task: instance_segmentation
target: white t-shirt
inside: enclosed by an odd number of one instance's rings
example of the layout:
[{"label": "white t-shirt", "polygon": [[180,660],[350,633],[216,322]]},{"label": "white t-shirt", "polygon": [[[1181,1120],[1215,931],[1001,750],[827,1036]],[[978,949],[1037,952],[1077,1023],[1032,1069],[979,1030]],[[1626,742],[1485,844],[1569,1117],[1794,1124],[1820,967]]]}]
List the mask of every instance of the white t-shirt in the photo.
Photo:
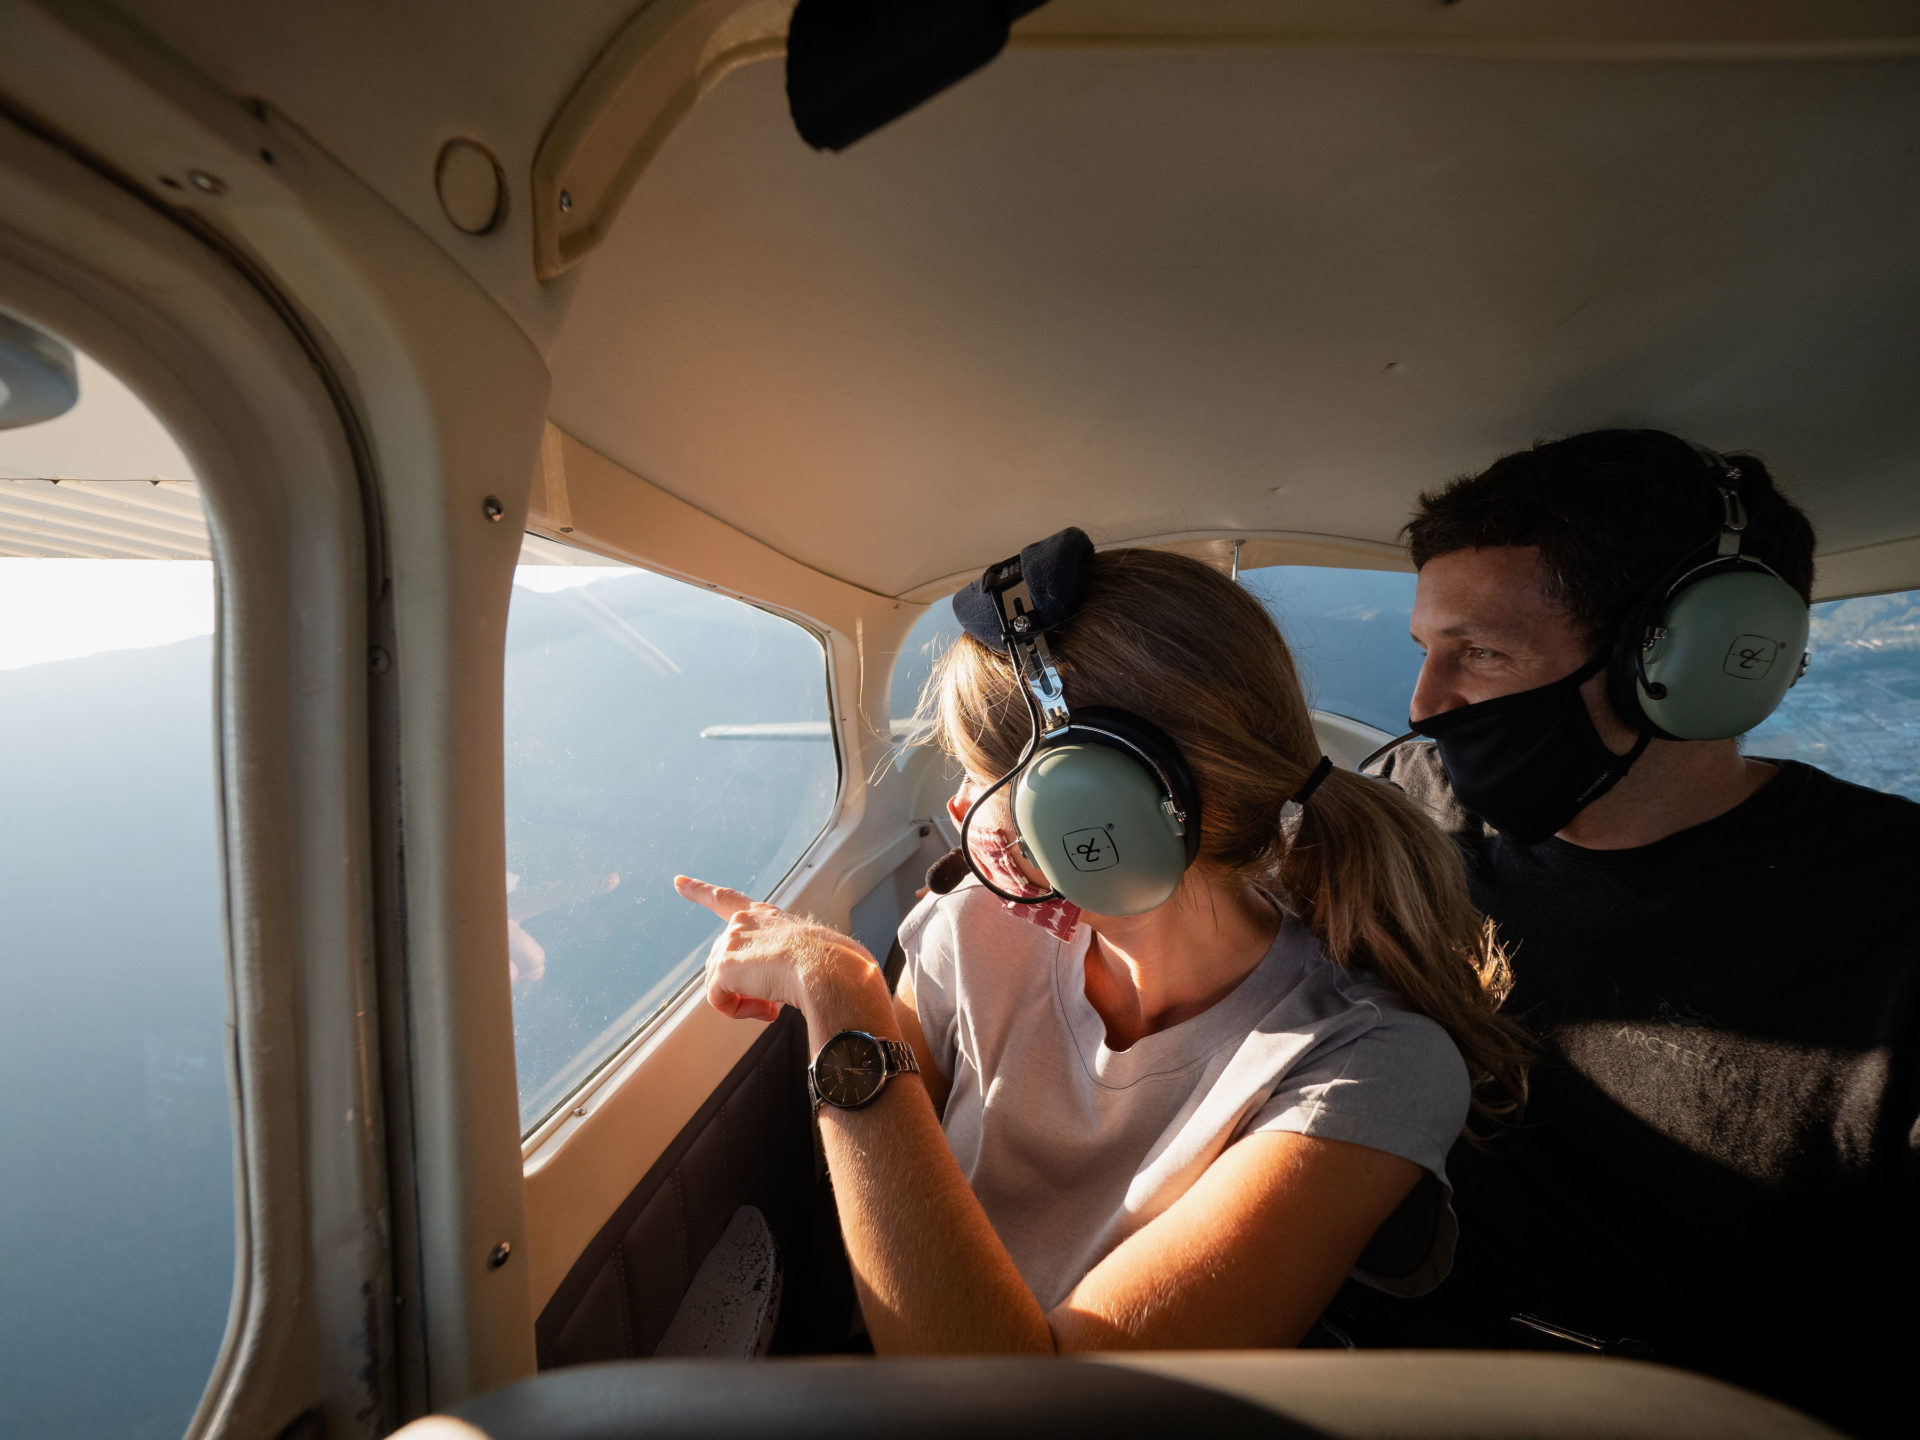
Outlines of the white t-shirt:
[{"label": "white t-shirt", "polygon": [[[1116,1052],[1106,1046],[1104,1023],[1085,996],[1083,966],[1092,931],[1083,923],[1063,942],[1007,909],[970,878],[948,895],[925,897],[901,925],[907,977],[933,1058],[952,1084],[942,1121],[947,1138],[997,1234],[1044,1309],[1053,1309],[1107,1253],[1174,1203],[1230,1143],[1253,1132],[1286,1131],[1358,1143],[1414,1161],[1445,1184],[1444,1158],[1465,1122],[1470,1099],[1466,1066],[1438,1023],[1406,1010],[1386,984],[1335,965],[1299,923],[1287,918],[1266,957],[1231,993],[1205,1011]],[[1450,1269],[1457,1229],[1446,1206],[1425,1263],[1413,1275],[1386,1278],[1355,1271],[1355,1278],[1397,1294],[1421,1294],[1437,1285]]]}]

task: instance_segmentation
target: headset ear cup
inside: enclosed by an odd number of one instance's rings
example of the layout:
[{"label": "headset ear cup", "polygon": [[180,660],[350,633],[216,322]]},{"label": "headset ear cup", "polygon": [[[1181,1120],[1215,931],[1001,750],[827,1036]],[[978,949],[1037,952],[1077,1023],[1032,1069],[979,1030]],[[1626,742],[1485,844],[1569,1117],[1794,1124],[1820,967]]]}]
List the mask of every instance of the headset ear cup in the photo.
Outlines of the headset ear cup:
[{"label": "headset ear cup", "polygon": [[1014,826],[1050,885],[1067,899],[1098,915],[1142,914],[1169,899],[1199,852],[1202,817],[1198,788],[1176,744],[1157,725],[1125,710],[1090,706],[1076,709],[1067,733],[1045,745],[1024,770],[1012,796]]},{"label": "headset ear cup", "polygon": [[1162,805],[1166,795],[1157,778],[1133,756],[1111,745],[1069,739],[1045,747],[1023,770],[1013,797],[1013,819],[1019,835],[1051,887],[1068,900],[1098,915],[1133,916],[1157,908],[1174,894],[1187,867],[1184,842]]},{"label": "headset ear cup", "polygon": [[[1743,734],[1771,714],[1798,676],[1801,658],[1806,650],[1810,618],[1805,600],[1785,581],[1758,564],[1738,563],[1691,578],[1673,590],[1659,616],[1660,637],[1646,653],[1644,669],[1649,684],[1641,688],[1643,710],[1662,737],[1683,740],[1720,740]],[[1665,691],[1656,699],[1654,685]]]},{"label": "headset ear cup", "polygon": [[1087,705],[1074,712],[1074,724],[1104,731],[1146,756],[1164,777],[1175,808],[1185,817],[1187,864],[1200,858],[1200,788],[1172,736],[1152,722],[1128,710],[1117,710],[1105,705]]}]

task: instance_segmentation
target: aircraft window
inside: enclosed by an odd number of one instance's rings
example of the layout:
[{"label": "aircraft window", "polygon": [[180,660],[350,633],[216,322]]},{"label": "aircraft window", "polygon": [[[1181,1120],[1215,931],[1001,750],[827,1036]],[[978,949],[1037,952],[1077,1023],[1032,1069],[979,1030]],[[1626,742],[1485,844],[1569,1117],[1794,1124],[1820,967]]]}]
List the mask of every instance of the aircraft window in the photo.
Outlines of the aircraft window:
[{"label": "aircraft window", "polygon": [[1413,573],[1304,566],[1281,566],[1242,570],[1240,579],[1274,616],[1292,650],[1306,694],[1314,708],[1354,719],[1396,735],[1404,730],[1423,655],[1409,637],[1416,578]]},{"label": "aircraft window", "polygon": [[78,402],[58,417],[0,430],[0,754],[0,916],[0,1233],[8,1237],[0,1291],[0,1429],[19,1440],[180,1435],[191,1419],[227,1328],[236,1250],[224,929],[216,812],[214,676],[215,578],[199,497],[184,458],[152,415],[113,375],[77,356]]},{"label": "aircraft window", "polygon": [[1757,756],[1802,760],[1845,780],[1920,801],[1920,589],[1815,604],[1812,613],[1809,669],[1775,713],[1746,735],[1744,749]]},{"label": "aircraft window", "polygon": [[915,714],[922,690],[931,674],[934,662],[962,632],[948,599],[944,597],[932,604],[913,625],[902,642],[896,658],[890,686],[889,716],[896,720],[910,719]]},{"label": "aircraft window", "polygon": [[840,784],[823,645],[790,620],[705,589],[528,535],[516,573],[508,626],[505,683],[505,765],[508,914],[521,1120],[533,1128],[695,976],[719,923],[673,894],[671,876],[685,872],[765,898],[831,820]]}]

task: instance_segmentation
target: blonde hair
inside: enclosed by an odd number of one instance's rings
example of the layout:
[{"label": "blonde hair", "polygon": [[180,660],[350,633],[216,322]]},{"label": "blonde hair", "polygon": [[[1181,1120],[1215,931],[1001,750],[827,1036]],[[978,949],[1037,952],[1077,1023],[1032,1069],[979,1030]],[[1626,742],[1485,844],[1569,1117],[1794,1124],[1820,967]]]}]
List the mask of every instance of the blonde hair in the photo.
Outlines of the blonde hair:
[{"label": "blonde hair", "polygon": [[[1310,776],[1322,753],[1289,649],[1267,610],[1245,590],[1202,562],[1167,552],[1134,548],[1103,551],[1085,563],[1080,605],[1048,638],[1070,704],[1116,706],[1154,721],[1179,745],[1201,793],[1203,818],[1198,865],[1252,881],[1280,899],[1339,964],[1371,972],[1446,1030],[1462,1053],[1473,1083],[1475,1113],[1484,1118],[1512,1118],[1524,1103],[1528,1052],[1519,1027],[1497,1012],[1512,983],[1505,952],[1469,898],[1463,862],[1453,842],[1399,788],[1336,767],[1293,819],[1282,819],[1283,806]],[[997,649],[964,635],[939,659],[922,700],[922,730],[975,776],[998,776],[1015,765],[1030,729],[1011,661]]]}]

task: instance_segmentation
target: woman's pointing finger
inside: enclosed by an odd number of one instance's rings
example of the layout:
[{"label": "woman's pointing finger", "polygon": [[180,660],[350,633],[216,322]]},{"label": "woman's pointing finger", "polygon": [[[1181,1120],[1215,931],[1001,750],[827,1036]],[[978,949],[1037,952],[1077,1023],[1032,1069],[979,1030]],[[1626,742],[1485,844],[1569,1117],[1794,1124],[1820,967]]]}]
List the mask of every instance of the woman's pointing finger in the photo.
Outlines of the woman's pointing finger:
[{"label": "woman's pointing finger", "polygon": [[723,920],[729,920],[736,914],[751,907],[754,903],[751,897],[727,887],[714,885],[682,874],[674,879],[676,891],[684,898],[706,908]]}]

